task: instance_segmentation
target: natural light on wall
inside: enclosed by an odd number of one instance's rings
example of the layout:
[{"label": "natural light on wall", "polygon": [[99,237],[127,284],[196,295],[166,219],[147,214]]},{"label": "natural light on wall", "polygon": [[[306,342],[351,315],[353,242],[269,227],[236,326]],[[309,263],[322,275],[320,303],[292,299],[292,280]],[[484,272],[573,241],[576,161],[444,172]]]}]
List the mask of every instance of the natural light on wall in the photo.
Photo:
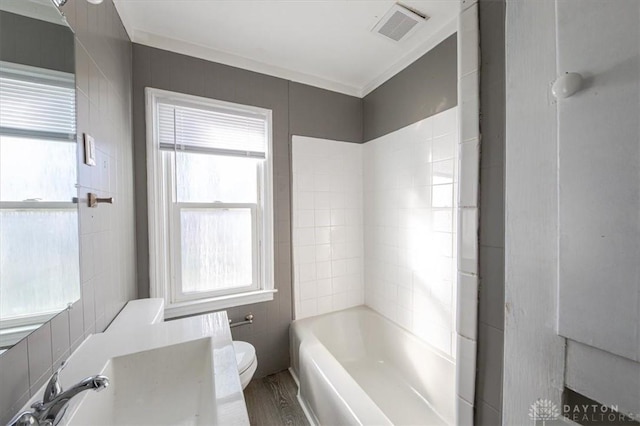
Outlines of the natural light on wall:
[{"label": "natural light on wall", "polygon": [[445,111],[364,144],[365,263],[366,304],[448,355],[455,357],[455,321],[457,266],[456,258],[457,246],[456,227],[457,187],[457,107]]}]

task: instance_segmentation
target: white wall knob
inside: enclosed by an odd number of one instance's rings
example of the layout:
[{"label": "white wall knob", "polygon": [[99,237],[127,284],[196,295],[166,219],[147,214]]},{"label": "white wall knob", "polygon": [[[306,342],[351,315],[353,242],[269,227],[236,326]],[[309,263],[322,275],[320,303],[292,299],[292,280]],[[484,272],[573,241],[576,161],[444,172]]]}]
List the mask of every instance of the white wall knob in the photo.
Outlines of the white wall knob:
[{"label": "white wall knob", "polygon": [[582,76],[577,73],[566,73],[558,78],[554,83],[552,87],[552,93],[557,99],[561,99],[566,98],[571,96],[578,91],[579,91],[582,86]]}]

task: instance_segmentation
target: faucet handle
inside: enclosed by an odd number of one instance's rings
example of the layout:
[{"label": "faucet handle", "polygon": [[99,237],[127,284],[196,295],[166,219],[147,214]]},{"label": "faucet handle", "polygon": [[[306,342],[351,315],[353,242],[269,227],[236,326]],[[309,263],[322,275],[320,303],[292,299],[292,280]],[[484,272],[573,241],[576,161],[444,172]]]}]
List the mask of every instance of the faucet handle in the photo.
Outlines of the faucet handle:
[{"label": "faucet handle", "polygon": [[47,403],[51,401],[63,391],[62,387],[59,382],[58,377],[59,373],[65,368],[66,364],[66,360],[61,362],[61,364],[51,377],[45,389],[43,399],[43,403]]}]

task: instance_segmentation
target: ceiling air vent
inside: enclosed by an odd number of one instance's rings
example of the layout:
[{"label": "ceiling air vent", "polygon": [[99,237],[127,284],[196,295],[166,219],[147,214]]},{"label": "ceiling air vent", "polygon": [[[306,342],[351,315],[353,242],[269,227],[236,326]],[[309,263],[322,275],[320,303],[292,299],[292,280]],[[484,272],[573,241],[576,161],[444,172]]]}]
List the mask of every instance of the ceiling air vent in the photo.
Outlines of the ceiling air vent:
[{"label": "ceiling air vent", "polygon": [[420,27],[429,17],[407,8],[400,4],[396,3],[375,26],[371,31],[398,42],[408,37]]}]

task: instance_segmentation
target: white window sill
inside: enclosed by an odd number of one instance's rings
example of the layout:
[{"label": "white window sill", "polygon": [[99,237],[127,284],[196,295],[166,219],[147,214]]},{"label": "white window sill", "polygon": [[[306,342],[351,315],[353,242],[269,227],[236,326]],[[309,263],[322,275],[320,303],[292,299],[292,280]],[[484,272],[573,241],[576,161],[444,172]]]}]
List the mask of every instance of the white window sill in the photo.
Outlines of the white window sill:
[{"label": "white window sill", "polygon": [[164,311],[165,319],[169,319],[184,316],[201,314],[233,307],[274,300],[273,295],[278,291],[275,289],[268,290],[261,290],[237,294],[226,295],[208,299],[176,303],[171,304],[167,304]]}]

